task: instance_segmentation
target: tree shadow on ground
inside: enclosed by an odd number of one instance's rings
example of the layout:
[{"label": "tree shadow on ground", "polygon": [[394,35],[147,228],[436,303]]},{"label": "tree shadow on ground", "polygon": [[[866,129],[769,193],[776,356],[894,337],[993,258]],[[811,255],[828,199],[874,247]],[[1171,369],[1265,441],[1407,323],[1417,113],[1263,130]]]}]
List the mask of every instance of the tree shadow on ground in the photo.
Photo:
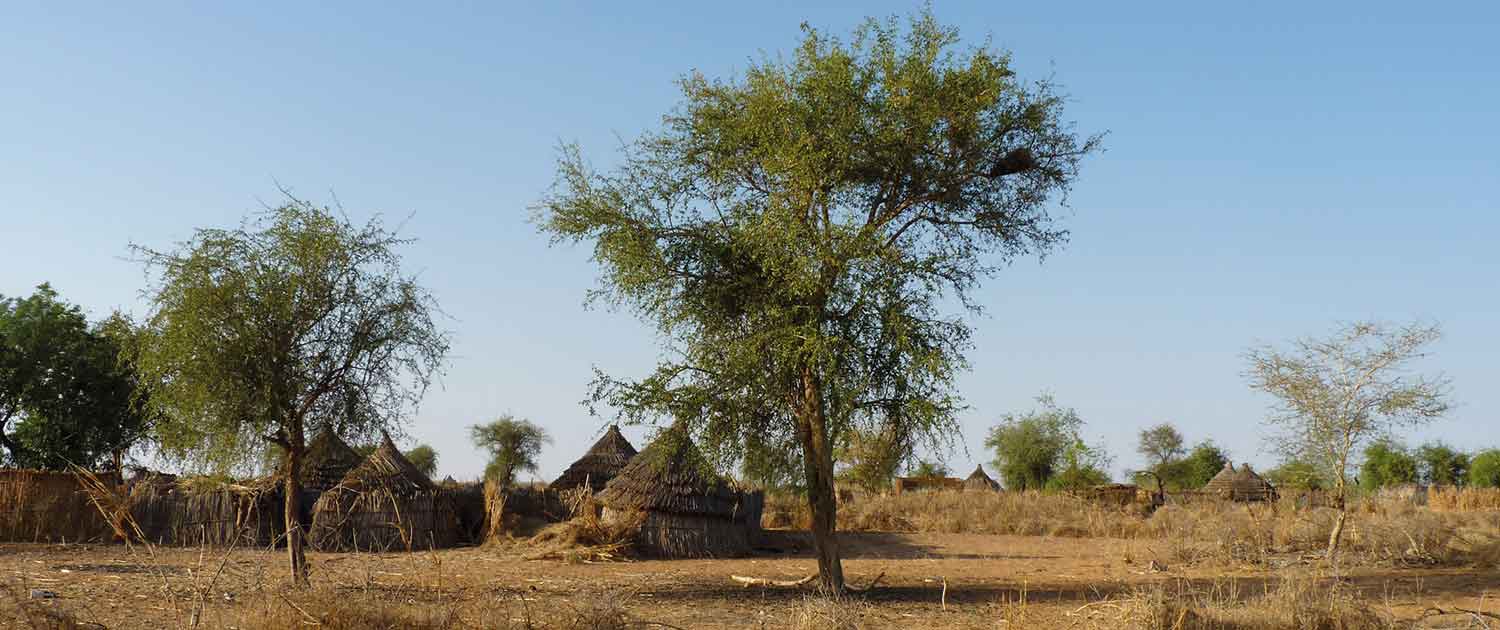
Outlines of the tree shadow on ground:
[{"label": "tree shadow on ground", "polygon": [[[1060,560],[1061,555],[1041,554],[965,553],[949,551],[937,546],[920,542],[903,533],[859,531],[838,533],[841,555],[845,559],[909,560],[914,559],[963,560]],[[754,547],[755,557],[815,558],[812,535],[805,531],[781,530],[764,531]]]}]

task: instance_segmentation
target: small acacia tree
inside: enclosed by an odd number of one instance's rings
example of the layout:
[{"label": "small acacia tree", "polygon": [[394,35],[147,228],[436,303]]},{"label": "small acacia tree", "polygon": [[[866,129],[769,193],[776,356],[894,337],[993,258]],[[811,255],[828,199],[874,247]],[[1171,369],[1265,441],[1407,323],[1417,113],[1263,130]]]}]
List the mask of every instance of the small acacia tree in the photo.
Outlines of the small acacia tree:
[{"label": "small acacia tree", "polygon": [[303,550],[299,479],[308,431],[331,425],[346,438],[367,437],[379,429],[397,428],[400,418],[418,403],[448,350],[447,336],[434,325],[435,301],[412,277],[402,275],[396,248],[405,242],[374,220],[361,227],[328,209],[295,199],[233,229],[201,229],[173,251],[133,248],[156,278],[147,295],[153,304],[138,363],[151,389],[150,403],[162,414],[157,432],[163,454],[224,469],[252,464],[269,444],[283,453],[287,545],[294,583],[306,584],[308,573]]},{"label": "small acacia tree", "polygon": [[1338,513],[1329,536],[1328,555],[1331,561],[1337,552],[1346,520],[1346,501],[1352,457],[1365,445],[1399,427],[1425,423],[1447,412],[1448,381],[1445,377],[1409,374],[1410,363],[1425,356],[1424,349],[1441,336],[1437,327],[1417,324],[1395,327],[1372,323],[1355,323],[1343,326],[1329,338],[1307,338],[1296,341],[1288,351],[1264,346],[1247,352],[1250,387],[1273,395],[1278,401],[1266,422],[1275,432],[1271,442],[1287,459],[1308,462],[1319,467],[1330,484]]},{"label": "small acacia tree", "polygon": [[1140,431],[1137,451],[1146,458],[1149,469],[1162,476],[1168,464],[1184,455],[1184,439],[1180,432],[1171,423],[1162,423]]},{"label": "small acacia tree", "polygon": [[485,470],[485,477],[496,481],[502,488],[511,486],[520,472],[537,470],[537,460],[543,446],[552,442],[551,438],[544,429],[525,419],[517,419],[511,415],[506,414],[487,424],[469,426],[469,432],[474,445],[490,454],[490,461]]},{"label": "small acacia tree", "polygon": [[694,74],[681,79],[682,103],[664,119],[664,128],[626,146],[621,163],[611,175],[593,172],[573,145],[563,149],[556,188],[537,208],[539,226],[559,241],[593,243],[604,286],[594,295],[632,308],[661,329],[670,357],[642,381],[599,377],[590,400],[618,409],[626,421],[684,420],[717,466],[725,467],[742,456],[752,434],[768,447],[800,448],[822,588],[841,591],[844,581],[835,529],[835,450],[848,430],[892,427],[901,443],[925,438],[937,451],[950,446],[961,404],[952,387],[971,334],[962,317],[942,313],[950,302],[978,311],[969,294],[985,278],[1017,257],[1049,252],[1066,238],[1049,213],[1049,202],[1072,183],[1080,158],[1096,147],[1095,138],[1078,139],[1061,119],[1063,102],[1046,83],[1024,83],[1010,70],[1008,55],[983,48],[955,50],[958,34],[924,13],[903,30],[897,22],[867,21],[847,43],[805,26],[802,43],[788,56],[753,61],[741,78],[717,81]]},{"label": "small acacia tree", "polygon": [[984,445],[996,454],[992,464],[1007,490],[1038,490],[1046,487],[1049,482],[1066,467],[1068,453],[1082,442],[1079,437],[1083,422],[1074,409],[1060,407],[1051,396],[1045,394],[1037,397],[1038,409],[1022,413],[1007,414],[989,430]]}]

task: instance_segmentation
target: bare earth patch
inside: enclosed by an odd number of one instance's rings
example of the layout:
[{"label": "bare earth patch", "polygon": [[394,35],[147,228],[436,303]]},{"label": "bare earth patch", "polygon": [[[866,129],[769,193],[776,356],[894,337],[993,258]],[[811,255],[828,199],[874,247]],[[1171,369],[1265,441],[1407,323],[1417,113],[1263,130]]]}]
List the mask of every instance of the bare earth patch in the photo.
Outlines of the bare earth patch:
[{"label": "bare earth patch", "polygon": [[[800,578],[815,570],[808,543],[799,533],[773,532],[767,549],[751,559],[589,563],[524,559],[529,550],[521,544],[396,554],[312,554],[314,589],[301,592],[288,590],[284,554],[266,550],[132,549],[116,545],[0,544],[0,570],[12,599],[71,614],[76,620],[118,629],[188,627],[196,617],[201,628],[267,628],[322,620],[325,627],[379,627],[389,617],[391,627],[597,628],[612,613],[680,628],[856,628],[1153,627],[1138,611],[1155,596],[1158,605],[1200,597],[1223,604],[1267,598],[1292,580],[1314,590],[1332,588],[1367,605],[1387,621],[1415,621],[1430,607],[1499,613],[1500,575],[1491,568],[1437,568],[1353,567],[1332,578],[1329,569],[1290,559],[1280,567],[1169,560],[1161,541],[946,534],[843,533],[846,573],[856,587],[881,577],[876,589],[830,608],[804,588],[746,588],[730,580],[731,574],[786,580]],[[364,617],[341,624],[332,622],[338,610],[358,610]],[[0,627],[29,627],[6,619]]]}]

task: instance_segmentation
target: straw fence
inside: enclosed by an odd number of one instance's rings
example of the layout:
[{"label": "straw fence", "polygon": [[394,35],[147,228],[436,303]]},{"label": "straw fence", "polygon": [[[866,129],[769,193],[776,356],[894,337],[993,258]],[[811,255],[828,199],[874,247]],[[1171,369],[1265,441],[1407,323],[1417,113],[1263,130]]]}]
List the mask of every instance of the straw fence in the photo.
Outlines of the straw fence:
[{"label": "straw fence", "polygon": [[[113,539],[113,530],[95,506],[72,473],[10,469],[0,471],[0,542],[49,542],[108,541]],[[115,486],[120,484],[119,474],[100,474],[101,479]]]},{"label": "straw fence", "polygon": [[963,480],[949,477],[898,477],[894,480],[893,487],[894,494],[900,494],[904,492],[931,490],[954,490],[963,488]]},{"label": "straw fence", "polygon": [[1462,512],[1471,511],[1500,511],[1500,488],[1457,488],[1449,486],[1432,488],[1427,494],[1427,504],[1429,508],[1438,511]]},{"label": "straw fence", "polygon": [[310,539],[314,548],[323,551],[371,551],[412,550],[453,547],[461,541],[460,526],[452,498],[443,490],[416,490],[398,493],[385,488],[375,488],[360,492],[341,486],[323,493],[315,504]]},{"label": "straw fence", "polygon": [[603,519],[607,522],[641,519],[635,542],[637,548],[643,555],[664,558],[726,558],[747,555],[750,550],[749,529],[743,519],[733,519],[714,516],[674,514],[656,511],[632,512],[611,509],[606,506]]},{"label": "straw fence", "polygon": [[[130,498],[130,512],[148,542],[163,545],[197,545],[255,547],[268,547],[283,541],[285,527],[283,490],[258,490],[239,487],[225,487],[201,490],[154,485],[136,487]],[[315,491],[303,491],[302,504],[304,511],[318,495]]]}]

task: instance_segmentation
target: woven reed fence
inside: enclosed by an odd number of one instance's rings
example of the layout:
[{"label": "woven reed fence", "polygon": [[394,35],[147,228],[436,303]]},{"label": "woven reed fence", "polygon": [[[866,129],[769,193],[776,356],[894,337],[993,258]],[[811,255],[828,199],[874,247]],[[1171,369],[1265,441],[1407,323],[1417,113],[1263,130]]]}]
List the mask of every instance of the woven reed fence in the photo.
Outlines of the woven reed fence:
[{"label": "woven reed fence", "polygon": [[[238,488],[225,488],[196,491],[166,486],[145,485],[137,487],[130,497],[130,512],[148,542],[163,545],[195,545],[255,547],[267,547],[284,542],[285,525],[283,492],[279,489],[258,491]],[[304,490],[301,501],[305,511],[317,496],[316,492]],[[302,523],[309,522],[304,515]]]},{"label": "woven reed fence", "polygon": [[454,547],[462,538],[453,499],[444,490],[422,490],[400,493],[381,488],[358,492],[342,487],[336,487],[322,494],[314,506],[310,542],[319,551],[404,551]]},{"label": "woven reed fence", "polygon": [[[112,529],[72,473],[30,470],[9,469],[0,471],[0,542],[73,542],[108,541],[114,538]],[[117,486],[121,483],[119,474],[99,473],[100,480]]]},{"label": "woven reed fence", "polygon": [[[656,511],[646,511],[636,538],[636,547],[643,555],[664,558],[728,558],[748,555],[751,545],[749,529],[743,519],[734,519],[711,516],[674,514]],[[604,519],[611,522],[625,518],[640,518],[637,513],[627,513],[605,508]]]},{"label": "woven reed fence", "polygon": [[1457,488],[1449,486],[1432,488],[1428,493],[1427,505],[1434,510],[1447,511],[1500,511],[1500,488]]}]

